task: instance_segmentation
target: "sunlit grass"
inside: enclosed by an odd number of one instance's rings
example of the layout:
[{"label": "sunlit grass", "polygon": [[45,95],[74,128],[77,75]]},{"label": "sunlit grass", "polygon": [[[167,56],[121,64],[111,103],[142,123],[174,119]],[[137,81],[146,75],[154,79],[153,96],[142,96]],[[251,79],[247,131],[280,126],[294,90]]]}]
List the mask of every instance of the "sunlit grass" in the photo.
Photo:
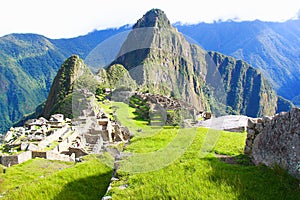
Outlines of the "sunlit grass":
[{"label": "sunlit grass", "polygon": [[[239,157],[245,157],[242,153],[245,141],[246,133],[241,133],[219,132],[219,137],[214,146],[209,153],[205,154],[200,153],[203,143],[205,143],[207,135],[213,133],[208,133],[209,129],[199,128],[197,133],[188,149],[170,165],[164,166],[157,170],[143,173],[133,173],[120,170],[118,175],[121,180],[113,183],[113,188],[109,194],[115,199],[300,199],[299,181],[288,175],[284,170],[278,169],[273,170],[263,166],[259,166],[235,164],[230,164],[223,162],[216,158],[215,153],[227,155],[233,155],[237,162]],[[157,134],[147,138],[134,138],[131,144],[126,149],[127,152],[141,153],[155,152],[171,143],[178,132],[174,130],[162,131]],[[129,185],[125,190],[118,187],[124,185]],[[146,160],[144,165],[148,164]],[[163,157],[160,159],[167,159]]]},{"label": "sunlit grass", "polygon": [[99,159],[91,155],[86,157],[85,156],[85,161],[77,164],[56,161],[52,161],[41,159],[36,159],[8,168],[5,174],[1,174],[0,180],[4,181],[1,183],[2,192],[7,191],[3,199],[100,199],[105,193],[111,177],[112,169],[102,163]]}]

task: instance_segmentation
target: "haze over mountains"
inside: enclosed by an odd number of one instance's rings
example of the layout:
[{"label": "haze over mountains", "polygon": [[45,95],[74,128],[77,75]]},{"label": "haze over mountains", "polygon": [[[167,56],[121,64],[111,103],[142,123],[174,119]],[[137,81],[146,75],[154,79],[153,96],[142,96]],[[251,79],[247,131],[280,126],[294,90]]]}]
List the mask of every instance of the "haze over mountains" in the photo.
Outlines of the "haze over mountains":
[{"label": "haze over mountains", "polygon": [[[1,131],[5,131],[13,123],[21,119],[23,115],[34,111],[35,107],[46,100],[52,82],[59,67],[67,57],[76,54],[85,59],[96,46],[107,38],[124,31],[129,31],[128,27],[96,31],[85,36],[69,39],[52,40],[39,35],[27,34],[13,34],[0,38],[0,59],[1,81],[0,106],[1,114],[0,121]],[[300,21],[296,20],[283,23],[269,23],[257,21],[240,23],[236,22],[226,22],[211,24],[201,24],[193,26],[177,26],[178,30],[191,37],[207,50],[212,50],[231,55],[243,59],[262,71],[277,91],[283,96],[297,103],[297,97],[300,93],[297,89],[292,88],[299,85],[299,69],[300,49],[299,45],[300,29],[296,26]],[[266,114],[272,109],[275,113],[277,100],[275,94],[261,76],[257,83],[249,81],[249,72],[262,76],[246,63],[211,51],[211,55],[217,63],[218,70],[224,69],[222,75],[228,78],[231,70],[240,72],[238,77],[242,77],[240,82],[249,84],[248,88],[252,88],[251,84],[258,84],[264,89],[257,91],[257,96],[265,97],[254,100],[258,102],[266,102],[272,104],[271,108],[266,105],[256,109],[248,109],[254,112],[249,114],[245,105],[247,98],[240,94],[247,94],[235,91],[232,96],[230,107],[242,114],[247,114],[252,116]],[[160,40],[175,47],[186,46],[184,39],[177,36],[168,36]],[[149,52],[141,56],[156,58],[164,55]],[[120,64],[126,64],[126,56],[115,61]],[[191,47],[196,52],[201,53],[201,49],[197,47]],[[176,37],[178,44],[167,41]],[[263,95],[259,95],[260,92],[268,92],[267,98]],[[226,79],[229,86],[234,80]],[[193,80],[192,76],[187,75],[188,80]],[[191,71],[187,64],[187,73]],[[227,93],[232,88],[225,88]],[[231,65],[221,65],[225,62]],[[241,85],[240,89],[246,88]],[[192,58],[190,62],[195,63]],[[177,51],[180,55],[182,52]]]}]

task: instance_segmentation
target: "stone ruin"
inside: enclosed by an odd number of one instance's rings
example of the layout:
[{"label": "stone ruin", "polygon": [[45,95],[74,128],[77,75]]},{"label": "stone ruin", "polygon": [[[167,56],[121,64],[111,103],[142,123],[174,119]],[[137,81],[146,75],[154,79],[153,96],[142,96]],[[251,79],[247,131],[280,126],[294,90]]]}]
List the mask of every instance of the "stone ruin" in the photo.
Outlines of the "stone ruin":
[{"label": "stone ruin", "polygon": [[24,127],[19,127],[11,128],[6,134],[4,138],[5,149],[0,156],[0,164],[5,166],[9,166],[27,161],[27,160],[38,157],[52,160],[73,161],[77,155],[79,155],[78,151],[83,150],[80,149],[70,154],[69,148],[80,138],[76,130],[72,130],[70,126],[71,120],[69,119],[64,119],[64,116],[61,114],[53,114],[48,121],[45,118],[41,117],[38,119],[31,119],[25,122]]},{"label": "stone ruin", "polygon": [[299,179],[300,179],[300,108],[294,108],[289,112],[283,112],[272,117],[266,117],[255,119],[248,119],[247,136],[246,145],[244,150],[245,154],[250,155],[254,164],[258,165],[261,164],[265,164],[266,166],[273,167],[277,165],[287,170],[290,174]]},{"label": "stone ruin", "polygon": [[199,112],[196,108],[184,101],[169,97],[158,94],[154,94],[137,92],[133,95],[135,95],[139,98],[145,101],[147,101],[148,106],[151,108],[156,108],[156,109],[153,110],[158,110],[157,108],[160,108],[160,110],[164,110],[165,112],[169,110],[173,110],[173,111],[178,110],[185,111],[181,113],[185,115],[184,116],[185,120],[190,119],[195,121],[198,116],[200,115],[207,119],[211,118],[211,114],[207,112]]},{"label": "stone ruin", "polygon": [[[115,121],[111,120],[107,114],[93,102],[96,102],[95,98],[92,93],[82,91],[83,97],[82,101],[85,105],[83,110],[81,110],[79,116],[75,119],[73,119],[72,124],[73,128],[77,130],[82,138],[82,143],[88,153],[94,153],[99,154],[103,149],[103,145],[108,143],[123,142],[127,142],[131,135],[130,131],[126,128],[122,126]],[[93,100],[87,100],[87,98],[93,98]]]},{"label": "stone ruin", "polygon": [[184,106],[185,107],[189,107],[186,105],[187,104],[183,102],[170,97],[168,97],[161,95],[157,94],[143,93],[138,93],[134,94],[136,95],[140,98],[154,104],[158,104],[162,107],[168,110],[173,110],[180,109]]},{"label": "stone ruin", "polygon": [[103,111],[99,111],[99,113],[95,116],[85,116],[87,117],[82,116],[82,117],[74,123],[78,125],[74,127],[80,132],[83,139],[83,142],[85,147],[89,153],[100,153],[102,149],[103,143],[126,142],[130,138],[131,134],[127,128],[122,126],[115,121],[110,120],[110,119]]}]

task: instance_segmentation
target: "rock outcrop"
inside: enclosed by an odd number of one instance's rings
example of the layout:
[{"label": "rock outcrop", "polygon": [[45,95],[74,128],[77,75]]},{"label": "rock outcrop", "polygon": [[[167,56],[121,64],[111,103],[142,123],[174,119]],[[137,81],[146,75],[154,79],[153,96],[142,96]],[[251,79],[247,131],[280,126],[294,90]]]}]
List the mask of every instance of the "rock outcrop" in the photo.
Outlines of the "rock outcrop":
[{"label": "rock outcrop", "polygon": [[249,119],[248,121],[247,134],[248,132],[245,149],[245,154],[251,155],[253,161],[256,165],[260,164],[264,164],[271,167],[278,165],[283,168],[287,170],[290,174],[300,179],[300,108],[294,108],[288,113],[283,112],[273,117],[265,117],[261,119]]}]

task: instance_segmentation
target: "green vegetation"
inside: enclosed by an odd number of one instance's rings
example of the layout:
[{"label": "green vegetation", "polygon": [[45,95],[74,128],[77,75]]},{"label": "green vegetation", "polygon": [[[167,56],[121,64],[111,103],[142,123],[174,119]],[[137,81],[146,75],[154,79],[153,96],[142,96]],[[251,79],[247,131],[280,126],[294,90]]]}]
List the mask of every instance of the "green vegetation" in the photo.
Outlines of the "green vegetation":
[{"label": "green vegetation", "polygon": [[37,106],[43,102],[47,97],[53,79],[59,67],[65,58],[54,46],[48,39],[40,35],[28,34],[12,34],[0,38],[0,68],[1,74],[0,83],[1,87],[0,98],[0,133],[5,132],[14,123],[20,120],[25,115],[34,112]]},{"label": "green vegetation", "polygon": [[[198,129],[192,142],[183,155],[179,157],[172,163],[155,171],[140,173],[132,173],[120,170],[118,173],[120,180],[113,183],[113,187],[109,194],[115,199],[214,199],[296,199],[300,196],[299,181],[288,175],[284,170],[277,168],[273,170],[263,166],[255,166],[251,165],[247,162],[247,157],[242,154],[246,135],[245,133],[233,133],[216,131],[212,134],[219,134],[219,139],[213,149],[204,156],[200,152],[203,144],[210,130],[201,128]],[[133,138],[130,145],[126,147],[126,152],[141,153],[157,152],[160,149],[168,145],[176,136],[176,131],[172,129],[161,131],[151,137],[141,139],[137,137]],[[233,160],[234,164],[230,164],[220,160],[215,155],[214,153],[226,155]],[[146,159],[144,165],[148,165],[150,161]],[[128,185],[128,188],[122,189],[123,185]],[[167,159],[165,157],[160,159]]]},{"label": "green vegetation", "polygon": [[132,155],[124,159],[120,164],[117,176],[121,180],[113,182],[113,188],[107,195],[112,195],[113,199],[296,199],[300,194],[299,185],[300,181],[293,178],[280,168],[270,169],[264,166],[254,166],[248,157],[243,154],[244,146],[246,137],[246,133],[236,133],[212,130],[203,128],[196,129],[179,129],[175,127],[165,127],[158,129],[152,127],[141,121],[136,120],[136,115],[135,110],[124,103],[116,102],[111,103],[117,108],[115,112],[118,113],[118,119],[123,123],[135,130],[141,128],[144,133],[139,133],[135,131],[135,137],[132,138],[130,145],[126,146],[124,152]]},{"label": "green vegetation", "polygon": [[300,32],[298,28],[300,24],[300,20],[290,20],[286,22],[277,22],[273,23],[258,21],[231,22],[229,23],[225,22],[206,24],[208,23],[201,23],[191,26],[177,26],[178,30],[192,38],[206,49],[215,50],[245,61],[261,71],[279,94],[291,100],[296,104],[293,98],[294,97],[300,94],[300,90],[299,86],[300,76],[300,63],[298,58],[295,54],[294,49],[300,49],[300,43],[294,43],[295,39],[299,38]]},{"label": "green vegetation", "polygon": [[[299,185],[300,181],[293,178],[280,168],[270,169],[264,166],[253,166],[248,157],[243,154],[246,133],[234,133],[203,128],[183,129],[176,127],[157,127],[149,126],[147,121],[138,118],[136,109],[122,102],[106,102],[106,110],[115,114],[120,122],[131,129],[135,135],[131,140],[130,144],[124,148],[124,153],[132,155],[122,159],[116,176],[121,180],[113,182],[111,191],[106,195],[111,195],[115,199],[296,199],[300,194]],[[102,157],[86,156],[84,162],[76,164],[36,159],[8,168],[5,174],[1,174],[0,179],[1,192],[8,191],[3,199],[41,199],[98,199],[105,194],[112,173],[113,159],[107,152]],[[132,103],[138,105],[143,102],[139,99],[134,99]],[[116,148],[123,150],[122,144]]]},{"label": "green vegetation", "polygon": [[137,96],[134,95],[130,97],[129,104],[130,107],[135,108],[135,110],[134,114],[137,114],[136,119],[144,120],[145,121],[149,121],[149,109],[150,109],[148,105],[147,106],[147,101],[142,99]]},{"label": "green vegetation", "polygon": [[106,69],[101,69],[98,74],[98,76],[100,76],[103,81],[103,83],[99,86],[102,88],[112,88],[110,89],[116,88],[120,88],[124,87],[125,88],[129,88],[133,91],[136,87],[136,82],[133,80],[124,66],[119,64],[113,64],[105,70]]},{"label": "green vegetation", "polygon": [[3,199],[100,199],[105,193],[111,177],[112,170],[101,162],[98,158],[92,155],[84,157],[84,161],[75,165],[72,163],[39,159],[30,160],[21,164],[13,166],[7,169],[5,174],[3,173],[0,174],[0,192],[6,192],[6,193]]},{"label": "green vegetation", "polygon": [[[241,114],[246,115],[252,117],[271,116],[276,113],[277,101],[277,95],[270,85],[262,75],[259,71],[252,67],[244,61],[234,59],[233,57],[227,56],[220,53],[214,52],[207,52],[211,57],[216,65],[216,69],[218,69],[220,78],[222,77],[222,84],[224,88],[223,97],[227,107],[225,107],[226,111],[231,114]],[[214,110],[218,110],[217,106]]]},{"label": "green vegetation", "polygon": [[183,120],[183,118],[181,110],[168,110],[167,113],[167,119],[166,124],[176,126],[180,125]]},{"label": "green vegetation", "polygon": [[139,134],[137,130],[141,128],[143,132],[151,132],[151,128],[152,127],[148,126],[148,121],[143,120],[139,119],[135,112],[135,108],[133,108],[122,102],[112,102],[112,104],[115,109],[115,116],[116,116],[118,121],[120,121],[122,125],[127,127],[135,134]]},{"label": "green vegetation", "polygon": [[72,107],[78,104],[82,105],[78,102],[83,96],[81,91],[83,88],[87,90],[88,89],[92,92],[96,91],[96,87],[98,83],[88,67],[84,63],[77,55],[73,55],[64,62],[58,72],[54,80],[49,93],[45,106],[43,113],[43,116],[48,117],[52,114],[57,113],[63,113],[67,117],[71,118],[77,115],[76,111],[78,111]]},{"label": "green vegetation", "polygon": [[[135,136],[124,150],[129,156],[121,161],[118,173],[120,181],[114,183],[110,194],[116,199],[294,199],[300,196],[299,181],[291,177],[283,170],[277,167],[272,170],[263,166],[255,167],[243,153],[246,133],[231,133],[205,129],[181,129],[174,127],[148,126],[149,108],[143,100],[133,97],[130,101],[131,107],[122,102],[100,102],[104,109],[114,118],[130,129]],[[199,47],[191,45],[173,28],[163,12],[159,10],[151,10],[133,27],[158,27],[160,31],[153,31],[158,35],[143,35],[136,41],[140,42],[142,38],[150,38],[149,49],[140,49],[123,55],[110,66],[105,70],[100,70],[100,75],[104,82],[99,89],[107,87],[135,89],[138,83],[144,91],[177,97],[182,94],[185,101],[205,110],[221,110],[253,116],[272,115],[275,111],[278,96],[258,71],[243,62],[215,52],[208,53],[215,62],[225,85],[226,107],[224,102],[218,99],[219,90],[209,91],[211,88],[203,80],[214,82],[216,77],[209,77],[210,70],[207,53]],[[106,153],[100,160],[94,156],[85,157],[85,162],[75,164],[37,159],[9,168],[0,177],[0,192],[6,192],[5,199],[99,199],[105,192],[111,176],[111,166],[113,159]],[[58,62],[63,57],[47,39],[34,35],[29,42],[8,35],[3,40],[8,39],[8,43],[0,41],[1,48],[0,66],[5,76],[0,82],[4,93],[0,95],[0,110],[3,115],[3,123],[10,123],[19,119],[22,114],[32,111],[32,107],[43,101],[49,89],[55,70]],[[82,94],[72,95],[73,83],[80,71],[85,75],[75,83],[82,88],[96,86],[89,70],[77,56],[72,56],[62,66],[54,80],[44,114],[49,115],[54,112],[62,112],[67,116],[71,116],[73,100],[81,100]],[[181,112],[168,111],[169,124],[178,126],[182,119]],[[131,46],[136,36],[132,31],[122,49],[126,51],[126,45]],[[98,100],[105,100],[105,95],[98,90],[97,94]],[[19,52],[16,44],[22,44],[25,50]],[[108,167],[101,162],[108,158]],[[284,101],[281,105],[286,108],[290,106]],[[127,69],[135,76],[133,80]],[[218,90],[221,84],[215,82]],[[43,63],[47,67],[40,69]],[[4,52],[10,48],[12,52]],[[84,106],[75,111],[83,110]],[[154,118],[160,118],[158,113]]]}]

